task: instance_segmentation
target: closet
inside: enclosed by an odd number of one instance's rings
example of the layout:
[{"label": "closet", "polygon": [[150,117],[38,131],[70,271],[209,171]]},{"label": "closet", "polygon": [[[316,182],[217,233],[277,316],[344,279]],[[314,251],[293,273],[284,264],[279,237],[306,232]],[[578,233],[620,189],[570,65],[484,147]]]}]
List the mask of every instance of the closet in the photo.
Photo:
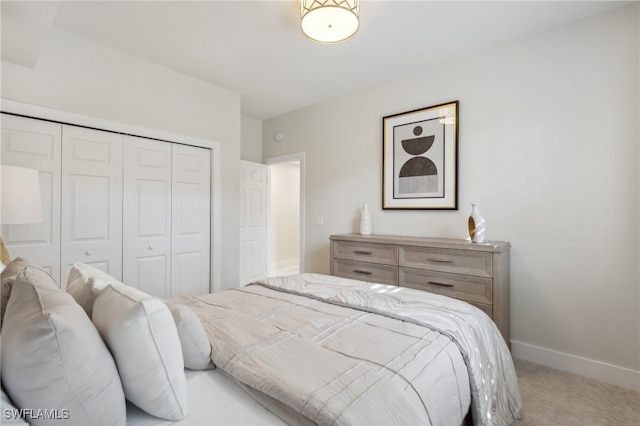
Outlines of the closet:
[{"label": "closet", "polygon": [[64,289],[70,266],[77,261],[92,264],[126,283],[154,295],[168,297],[184,294],[207,294],[210,288],[211,158],[209,149],[12,115],[2,114],[2,148],[0,160],[2,164],[38,169],[40,174],[44,222],[36,225],[11,225],[2,227],[2,234],[11,256],[24,256],[45,267]]}]

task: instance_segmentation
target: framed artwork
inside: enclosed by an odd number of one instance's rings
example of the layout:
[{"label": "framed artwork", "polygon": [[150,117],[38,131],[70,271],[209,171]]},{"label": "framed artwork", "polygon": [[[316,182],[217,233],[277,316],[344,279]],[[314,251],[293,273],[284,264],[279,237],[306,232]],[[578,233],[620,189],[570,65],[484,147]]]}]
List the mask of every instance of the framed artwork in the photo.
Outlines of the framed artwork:
[{"label": "framed artwork", "polygon": [[424,209],[457,210],[457,158],[459,107],[459,101],[452,102],[389,116],[383,117],[383,209]]}]

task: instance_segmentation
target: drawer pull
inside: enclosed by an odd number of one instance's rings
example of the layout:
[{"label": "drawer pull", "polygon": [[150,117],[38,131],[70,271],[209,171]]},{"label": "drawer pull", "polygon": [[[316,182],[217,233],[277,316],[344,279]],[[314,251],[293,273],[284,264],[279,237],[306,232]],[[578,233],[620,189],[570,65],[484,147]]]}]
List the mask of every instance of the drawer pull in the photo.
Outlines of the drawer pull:
[{"label": "drawer pull", "polygon": [[446,287],[451,287],[455,286],[453,284],[440,282],[434,281],[428,281],[428,285],[429,284]]},{"label": "drawer pull", "polygon": [[372,273],[373,272],[362,270],[356,270],[358,269],[352,271],[357,274],[371,275]]},{"label": "drawer pull", "polygon": [[453,259],[441,258],[428,258],[428,261],[443,263],[453,263],[454,261]]},{"label": "drawer pull", "polygon": [[360,250],[354,250],[354,253],[359,254],[368,255],[372,254],[372,251]]}]

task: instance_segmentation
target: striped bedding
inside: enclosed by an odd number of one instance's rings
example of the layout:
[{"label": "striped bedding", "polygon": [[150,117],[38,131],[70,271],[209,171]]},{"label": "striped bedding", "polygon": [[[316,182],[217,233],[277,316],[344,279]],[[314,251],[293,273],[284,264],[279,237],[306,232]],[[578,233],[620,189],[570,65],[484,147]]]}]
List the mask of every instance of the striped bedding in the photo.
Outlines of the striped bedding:
[{"label": "striped bedding", "polygon": [[242,288],[181,300],[196,312],[202,321],[211,343],[214,363],[268,408],[291,424],[322,424],[374,425],[405,424],[460,425],[469,411],[476,425],[507,425],[521,414],[521,403],[512,361],[508,350],[497,328],[485,314],[468,304],[442,296],[413,290],[316,274],[301,274],[255,282]]}]

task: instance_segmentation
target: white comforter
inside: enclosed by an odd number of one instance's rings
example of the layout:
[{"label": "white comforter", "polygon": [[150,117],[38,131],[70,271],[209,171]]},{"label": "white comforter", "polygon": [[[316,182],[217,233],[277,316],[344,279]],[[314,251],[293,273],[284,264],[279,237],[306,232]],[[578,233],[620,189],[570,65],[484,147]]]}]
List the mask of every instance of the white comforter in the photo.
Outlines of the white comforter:
[{"label": "white comforter", "polygon": [[514,368],[508,349],[495,325],[484,313],[468,304],[444,297],[414,290],[314,274],[302,274],[261,281],[240,289],[195,298],[188,302],[204,323],[213,348],[212,358],[216,365],[258,395],[275,402],[288,419],[306,420],[320,424],[460,424],[468,408],[470,395],[474,423],[482,425],[507,425],[521,414],[521,404]]}]

